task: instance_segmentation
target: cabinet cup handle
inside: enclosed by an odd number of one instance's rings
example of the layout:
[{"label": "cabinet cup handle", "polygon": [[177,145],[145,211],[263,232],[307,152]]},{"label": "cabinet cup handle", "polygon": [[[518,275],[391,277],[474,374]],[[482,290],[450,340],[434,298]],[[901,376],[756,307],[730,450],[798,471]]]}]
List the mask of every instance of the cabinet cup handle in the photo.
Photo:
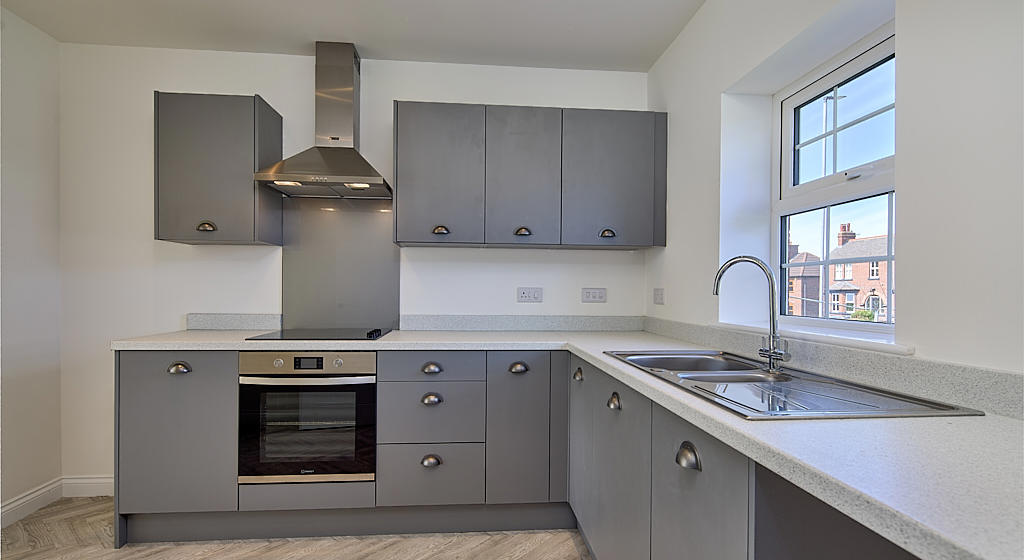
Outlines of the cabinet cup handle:
[{"label": "cabinet cup handle", "polygon": [[528,366],[525,362],[519,361],[511,364],[508,370],[510,373],[517,374],[522,374],[530,371]]},{"label": "cabinet cup handle", "polygon": [[432,233],[436,235],[449,235],[450,231],[447,226],[443,225],[437,225],[432,229]]},{"label": "cabinet cup handle", "polygon": [[172,374],[187,374],[192,372],[192,367],[188,362],[182,361],[176,361],[171,364],[167,369],[167,373]]},{"label": "cabinet cup handle", "polygon": [[690,469],[698,471],[702,471],[702,467],[700,459],[695,446],[691,441],[683,441],[675,457],[675,462],[681,467],[685,469]]},{"label": "cabinet cup handle", "polygon": [[443,372],[443,368],[438,363],[434,362],[428,362],[421,369],[422,373],[429,375],[434,375]]},{"label": "cabinet cup handle", "polygon": [[600,231],[599,237],[604,238],[613,238],[617,236],[616,232],[610,228],[605,228]]},{"label": "cabinet cup handle", "polygon": [[440,394],[431,392],[423,395],[421,399],[421,403],[427,406],[435,406],[441,404],[444,400]]},{"label": "cabinet cup handle", "polygon": [[517,228],[514,232],[514,236],[532,236],[532,231],[528,228],[524,226]]},{"label": "cabinet cup handle", "polygon": [[584,379],[582,368],[577,368],[573,374],[572,379],[578,382],[582,382]]},{"label": "cabinet cup handle", "polygon": [[619,395],[617,392],[613,392],[607,402],[607,407],[612,410],[621,410],[622,408]]},{"label": "cabinet cup handle", "polygon": [[217,227],[215,223],[211,221],[201,221],[196,227],[196,231],[206,232],[210,232],[217,231]]},{"label": "cabinet cup handle", "polygon": [[420,464],[425,468],[435,468],[443,464],[441,457],[435,454],[429,454],[424,456],[421,460]]}]

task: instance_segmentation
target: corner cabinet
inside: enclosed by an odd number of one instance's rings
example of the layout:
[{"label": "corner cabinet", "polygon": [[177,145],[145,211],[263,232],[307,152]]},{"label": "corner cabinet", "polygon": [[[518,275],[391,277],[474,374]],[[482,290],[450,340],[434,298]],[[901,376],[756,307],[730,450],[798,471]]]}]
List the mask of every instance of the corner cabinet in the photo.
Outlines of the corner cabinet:
[{"label": "corner cabinet", "polygon": [[611,248],[628,249],[665,245],[667,114],[641,111],[566,109],[547,107],[497,106],[395,101],[395,158],[396,242],[400,245]]},{"label": "corner cabinet", "polygon": [[639,247],[664,245],[665,174],[663,154],[666,149],[666,115],[650,112],[571,109],[563,109],[561,215],[562,245],[606,247],[610,246]]},{"label": "corner cabinet", "polygon": [[259,96],[222,95],[154,92],[155,153],[155,239],[192,244],[259,244],[280,245],[282,241],[282,196],[274,190],[253,181],[253,172],[280,160],[282,155],[282,120],[280,115]]},{"label": "corner cabinet", "polygon": [[[651,400],[594,368],[573,359],[574,372],[570,387],[570,501],[581,529],[595,557],[600,559],[649,558],[651,530]],[[573,441],[578,432],[583,436],[581,441]]]}]

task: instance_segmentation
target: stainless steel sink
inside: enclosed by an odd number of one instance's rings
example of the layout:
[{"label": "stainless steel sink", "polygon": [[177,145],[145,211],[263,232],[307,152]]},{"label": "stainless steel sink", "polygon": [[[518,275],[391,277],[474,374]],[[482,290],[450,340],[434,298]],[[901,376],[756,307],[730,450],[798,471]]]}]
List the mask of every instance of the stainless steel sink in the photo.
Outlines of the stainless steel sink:
[{"label": "stainless steel sink", "polygon": [[762,363],[726,353],[714,351],[690,351],[686,352],[605,352],[612,356],[751,420],[798,418],[840,418],[981,415],[980,411],[875,388],[790,368],[782,368],[781,373],[767,373]]}]

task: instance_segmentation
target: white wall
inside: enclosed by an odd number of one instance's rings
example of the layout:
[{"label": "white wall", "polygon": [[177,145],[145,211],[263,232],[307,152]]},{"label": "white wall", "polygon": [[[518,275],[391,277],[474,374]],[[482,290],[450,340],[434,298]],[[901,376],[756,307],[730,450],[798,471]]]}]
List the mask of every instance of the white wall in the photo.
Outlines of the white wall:
[{"label": "white wall", "polygon": [[[154,90],[262,95],[284,118],[284,154],[289,155],[311,145],[313,134],[313,57],[65,44],[61,46],[61,233],[64,315],[61,332],[63,469],[65,476],[109,475],[112,471],[113,400],[111,339],[183,328],[186,312],[280,313],[280,248],[190,246],[153,240],[153,131],[152,98]],[[644,275],[643,255],[633,252],[437,249],[403,249],[403,313],[511,313],[514,285],[544,285],[548,304],[524,306],[526,313],[639,315],[643,310],[640,298],[629,287]],[[630,108],[646,106],[645,74],[575,71],[363,60],[361,89],[362,151],[389,179],[392,171],[392,98],[408,99]],[[609,304],[580,307],[578,289],[586,285],[608,286]],[[520,276],[506,275],[508,262],[519,263]]]},{"label": "white wall", "polygon": [[55,40],[3,8],[0,46],[2,74],[2,121],[0,192],[0,275],[0,370],[2,374],[2,478],[2,498],[3,502],[60,477],[60,402],[59,337],[61,310],[58,217],[59,163],[57,150],[58,118],[59,45]]},{"label": "white wall", "polygon": [[[402,248],[401,314],[432,314],[643,315],[643,252],[542,250],[520,249]],[[630,109],[646,109],[646,73],[548,69],[370,60],[362,61],[361,102],[362,152],[390,181],[393,173],[393,100],[442,101],[476,103]],[[515,288],[519,286],[544,286],[543,304],[516,304]],[[584,287],[607,287],[608,304],[580,304],[580,289]]]},{"label": "white wall", "polygon": [[110,475],[113,470],[113,354],[109,350],[110,339],[184,328],[184,315],[189,312],[229,312],[280,313],[281,248],[266,247],[192,246],[153,240],[153,90],[261,95],[284,116],[284,151],[289,154],[311,145],[313,104],[310,88],[313,78],[313,58],[298,56],[61,44],[60,194],[63,314],[61,334],[63,469],[65,476]]},{"label": "white wall", "polygon": [[[1022,153],[1022,8],[1019,0],[994,0],[972,3],[896,0],[897,56],[897,262],[899,294],[896,342],[917,348],[920,357],[1019,371],[1024,367],[1024,315],[1022,259],[1024,255]],[[709,288],[720,259],[718,244],[696,242],[720,232],[720,185],[723,180],[720,155],[722,94],[739,88],[743,93],[759,93],[783,72],[791,73],[785,84],[837,53],[835,39],[859,24],[866,33],[885,20],[872,21],[864,5],[883,19],[892,8],[891,2],[838,0],[819,2],[801,0],[767,3],[745,0],[708,0],[649,72],[648,88],[651,108],[670,111],[668,248],[648,252],[648,288],[665,286],[666,306],[647,305],[648,315],[700,324],[715,323],[719,318],[718,303]],[[946,302],[962,293],[978,304],[954,308]],[[982,272],[933,274],[937,267]],[[803,70],[793,73],[792,61],[807,57]]]},{"label": "white wall", "polygon": [[990,0],[975,2],[948,0],[896,0],[897,80],[896,84],[897,216],[897,338],[915,345],[919,354],[947,361],[976,363],[1015,370],[1024,370],[1024,87],[1024,4],[1019,0]]}]

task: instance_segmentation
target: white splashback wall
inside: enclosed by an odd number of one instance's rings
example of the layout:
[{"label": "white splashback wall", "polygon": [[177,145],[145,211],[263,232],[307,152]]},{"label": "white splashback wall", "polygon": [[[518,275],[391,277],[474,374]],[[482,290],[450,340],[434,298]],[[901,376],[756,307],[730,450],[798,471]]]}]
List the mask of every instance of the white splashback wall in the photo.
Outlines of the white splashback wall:
[{"label": "white splashback wall", "polygon": [[[285,156],[312,145],[314,58],[302,56],[63,44],[61,48],[60,129],[60,211],[63,314],[61,333],[62,454],[64,476],[110,475],[113,470],[113,355],[108,349],[110,339],[181,329],[187,312],[280,313],[281,249],[270,247],[192,246],[153,240],[153,90],[261,95],[283,116]],[[403,313],[514,314],[513,291],[516,284],[545,286],[545,304],[520,305],[522,314],[642,314],[642,300],[631,286],[644,281],[643,255],[635,252],[450,249],[406,249],[402,251]],[[392,173],[392,98],[407,99],[643,109],[646,105],[646,74],[397,62],[364,60],[361,99],[362,148],[368,159],[390,178]],[[607,286],[609,304],[578,304],[579,287]],[[508,264],[515,263],[516,275],[507,274]]]},{"label": "white splashback wall", "polygon": [[[643,315],[644,256],[642,252],[517,249],[402,248],[401,314],[491,315],[496,314],[567,315]],[[647,104],[645,73],[549,69],[375,60],[363,60],[361,76],[361,152],[391,181],[393,174],[393,100],[437,101],[519,105],[560,106],[644,110]],[[520,286],[543,286],[545,302],[537,304],[516,304],[515,289]],[[608,304],[580,304],[580,289],[584,287],[607,287]]]}]

